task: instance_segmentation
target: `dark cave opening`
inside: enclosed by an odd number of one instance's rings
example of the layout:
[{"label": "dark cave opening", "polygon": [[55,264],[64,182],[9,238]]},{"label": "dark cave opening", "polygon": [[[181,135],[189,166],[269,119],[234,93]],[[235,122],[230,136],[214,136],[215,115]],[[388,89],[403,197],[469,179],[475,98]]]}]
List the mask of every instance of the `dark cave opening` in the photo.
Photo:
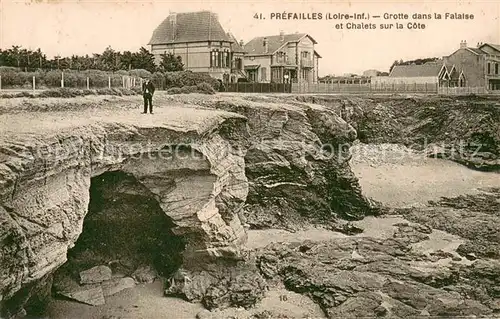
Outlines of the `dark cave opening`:
[{"label": "dark cave opening", "polygon": [[[96,285],[102,288],[101,304],[105,302],[104,298],[139,283],[143,283],[170,277],[181,265],[185,245],[184,238],[174,234],[172,229],[175,225],[169,216],[165,214],[155,196],[132,175],[119,171],[109,171],[91,179],[89,207],[83,222],[83,229],[73,248],[68,250],[66,262],[55,271],[28,285],[0,304],[0,317],[31,318],[38,318],[47,316],[48,307],[53,299],[68,299],[98,306],[95,294]],[[92,283],[83,282],[81,272],[95,267],[111,270],[109,278],[103,278]],[[124,288],[124,283],[129,285]],[[172,189],[176,185],[172,183]]]},{"label": "dark cave opening", "polygon": [[60,297],[68,297],[68,291],[80,291],[85,284],[81,272],[97,267],[111,269],[111,279],[122,278],[137,279],[135,275],[139,269],[150,269],[156,278],[168,277],[180,267],[185,244],[183,238],[175,235],[171,230],[175,225],[162,209],[152,193],[133,176],[120,171],[111,171],[95,177],[91,181],[89,209],[83,223],[83,230],[73,248],[68,251],[66,263],[57,270],[54,276],[53,295]]}]

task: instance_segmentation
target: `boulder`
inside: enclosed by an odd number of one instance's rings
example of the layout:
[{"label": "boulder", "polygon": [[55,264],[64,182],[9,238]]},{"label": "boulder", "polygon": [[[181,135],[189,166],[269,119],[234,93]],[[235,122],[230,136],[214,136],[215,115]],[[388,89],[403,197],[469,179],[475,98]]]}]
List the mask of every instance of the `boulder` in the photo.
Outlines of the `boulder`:
[{"label": "boulder", "polygon": [[135,282],[133,278],[127,277],[123,277],[125,278],[117,278],[107,281],[101,283],[101,287],[103,292],[104,297],[107,297],[115,294],[123,290],[127,289],[132,288],[135,286]]},{"label": "boulder", "polygon": [[96,266],[86,270],[80,272],[80,283],[83,284],[89,284],[100,283],[104,281],[110,280],[112,277],[112,272],[110,268],[106,266],[100,265],[102,266]]},{"label": "boulder", "polygon": [[82,286],[70,291],[60,291],[59,294],[63,296],[74,300],[83,303],[94,306],[104,305],[105,303],[104,293],[102,287],[99,285],[84,285]]},{"label": "boulder", "polygon": [[153,283],[157,277],[158,275],[156,271],[150,266],[141,266],[132,274],[132,278],[135,279],[136,282],[141,283]]}]

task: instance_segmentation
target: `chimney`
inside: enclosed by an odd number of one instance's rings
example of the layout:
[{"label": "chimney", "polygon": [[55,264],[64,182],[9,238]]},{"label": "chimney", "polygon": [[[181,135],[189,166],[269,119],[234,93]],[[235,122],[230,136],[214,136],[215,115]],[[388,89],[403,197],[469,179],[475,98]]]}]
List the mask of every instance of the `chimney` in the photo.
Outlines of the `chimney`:
[{"label": "chimney", "polygon": [[242,48],[244,45],[244,44],[243,40],[240,40],[239,44]]},{"label": "chimney", "polygon": [[174,12],[170,12],[169,17],[170,24],[172,32],[171,36],[172,40],[174,40],[176,36],[177,19],[177,14]]},{"label": "chimney", "polygon": [[280,32],[280,41],[283,42],[284,40],[284,32],[282,29]]},{"label": "chimney", "polygon": [[263,41],[263,45],[265,48],[265,53],[268,53],[269,48],[268,45],[268,41],[267,37],[264,37]]},{"label": "chimney", "polygon": [[460,48],[462,49],[467,48],[467,42],[464,40],[462,40],[460,44]]}]

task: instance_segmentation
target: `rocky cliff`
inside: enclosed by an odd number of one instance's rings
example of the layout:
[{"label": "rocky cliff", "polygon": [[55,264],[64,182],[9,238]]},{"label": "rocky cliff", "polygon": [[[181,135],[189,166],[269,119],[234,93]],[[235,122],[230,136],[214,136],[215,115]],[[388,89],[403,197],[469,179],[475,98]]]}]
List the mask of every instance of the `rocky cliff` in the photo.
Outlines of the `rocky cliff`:
[{"label": "rocky cliff", "polygon": [[227,111],[245,116],[248,120],[249,136],[239,139],[245,141],[246,152],[244,156],[246,166],[245,171],[249,181],[249,193],[243,214],[251,228],[276,228],[295,229],[307,223],[315,223],[338,228],[339,219],[354,220],[377,212],[377,205],[363,196],[357,180],[351,170],[349,164],[350,155],[349,148],[357,137],[357,133],[350,124],[343,120],[335,109],[312,103],[299,102],[291,97],[267,96],[214,97],[210,99],[170,97],[170,101],[179,102],[179,98],[186,104]]},{"label": "rocky cliff", "polygon": [[71,123],[71,114],[41,114],[37,127],[26,128],[3,126],[7,129],[0,142],[0,300],[9,300],[16,292],[52,272],[66,261],[67,252],[82,233],[83,221],[88,209],[91,178],[109,171],[120,171],[132,175],[148,192],[174,224],[173,233],[185,237],[186,245],[184,255],[185,263],[205,257],[237,256],[246,237],[237,212],[246,199],[248,188],[242,156],[232,153],[237,150],[221,132],[227,126],[244,134],[246,120],[241,116],[224,112],[198,110],[190,116],[179,109],[172,109],[155,119],[138,119],[134,121],[113,122],[96,116],[69,127],[59,127],[58,122]]},{"label": "rocky cliff", "polygon": [[423,151],[431,157],[437,157],[451,160],[475,169],[486,171],[497,171],[500,167],[500,105],[497,97],[469,96],[448,97],[418,96],[407,97],[403,96],[376,96],[366,97],[344,96],[294,96],[287,99],[323,105],[338,114],[356,129],[360,141],[364,143],[387,143],[402,144],[419,151]]},{"label": "rocky cliff", "polygon": [[[110,172],[127,176],[107,195],[109,200],[120,202],[123,194],[138,196],[154,203],[168,218],[172,233],[185,241],[182,257],[183,267],[188,269],[215,260],[241,258],[241,245],[246,240],[245,223],[255,228],[270,227],[293,228],[311,222],[334,226],[338,216],[357,220],[374,211],[374,205],[362,196],[358,183],[348,165],[350,144],[356,137],[356,131],[334,112],[320,105],[222,97],[160,97],[158,103],[164,103],[153,115],[140,115],[135,107],[135,96],[95,101],[82,98],[71,101],[71,111],[62,112],[58,101],[49,100],[12,101],[8,111],[1,115],[0,166],[0,293],[4,314],[15,313],[31,295],[49,284],[49,275],[66,262],[68,251],[81,236],[89,206],[93,179],[104,179]],[[13,115],[14,110],[31,110]],[[92,108],[74,106],[91,104]]]}]

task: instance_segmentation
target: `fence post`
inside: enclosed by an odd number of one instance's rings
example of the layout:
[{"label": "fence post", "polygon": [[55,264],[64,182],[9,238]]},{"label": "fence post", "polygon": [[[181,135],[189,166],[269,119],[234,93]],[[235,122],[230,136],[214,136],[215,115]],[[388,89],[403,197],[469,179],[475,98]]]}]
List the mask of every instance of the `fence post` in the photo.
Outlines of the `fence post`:
[{"label": "fence post", "polygon": [[108,76],[108,88],[111,88],[111,78],[112,77]]},{"label": "fence post", "polygon": [[35,77],[34,75],[32,79],[33,85],[33,92],[34,94],[36,89],[35,84]]},{"label": "fence post", "polygon": [[87,90],[89,90],[90,89],[89,84],[89,77],[86,78],[86,82]]},{"label": "fence post", "polygon": [[61,80],[61,88],[64,88],[64,72],[62,72],[61,77],[62,75]]}]

